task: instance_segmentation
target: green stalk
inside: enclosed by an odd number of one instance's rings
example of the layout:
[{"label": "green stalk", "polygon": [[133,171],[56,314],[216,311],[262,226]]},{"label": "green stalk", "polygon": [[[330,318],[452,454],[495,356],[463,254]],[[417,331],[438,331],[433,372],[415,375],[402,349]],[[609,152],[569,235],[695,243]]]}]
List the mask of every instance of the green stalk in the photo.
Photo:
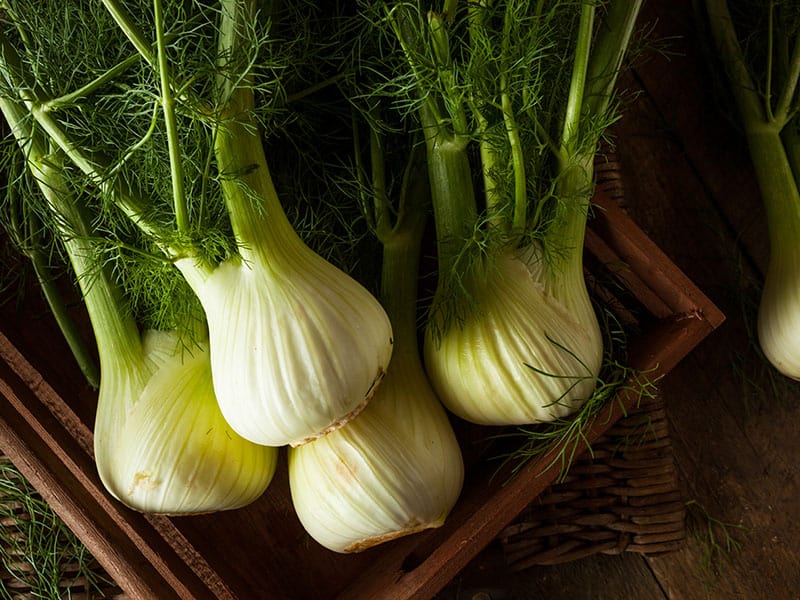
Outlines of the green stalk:
[{"label": "green stalk", "polygon": [[[776,112],[774,119],[770,119],[748,70],[725,0],[705,0],[712,33],[731,82],[731,86],[740,114],[753,165],[766,210],[771,248],[776,249],[795,244],[800,234],[800,193],[791,160],[797,160],[796,155],[787,151],[783,144],[781,133],[786,124]],[[793,84],[791,77],[788,84],[791,88]],[[790,131],[789,138],[794,134]]]},{"label": "green stalk", "polygon": [[[504,63],[501,67],[500,84],[501,108],[511,155],[512,169],[514,176],[514,202],[511,229],[514,234],[518,236],[523,233],[527,224],[527,206],[528,202],[527,185],[524,154],[518,126],[514,114],[511,98],[508,90],[507,73],[510,67]],[[509,5],[507,5],[503,23],[502,57],[508,56],[508,47],[513,15],[509,14]]]},{"label": "green stalk", "polygon": [[800,238],[800,194],[788,156],[782,142],[780,134],[775,127],[764,125],[760,127],[749,126],[746,130],[746,136],[757,180],[760,186],[761,193],[766,209],[770,246],[774,250],[795,246]]},{"label": "green stalk", "polygon": [[549,271],[548,284],[551,288],[553,296],[566,302],[575,295],[573,291],[584,284],[583,263],[583,250],[586,226],[593,187],[594,152],[585,152],[574,156],[568,161],[561,163],[559,176],[556,185],[556,194],[559,199],[557,220],[547,233],[544,241],[546,250],[551,252],[550,259],[555,260],[555,267]]},{"label": "green stalk", "polygon": [[586,79],[591,51],[595,8],[593,4],[587,2],[582,5],[570,86],[563,124],[561,139],[562,152],[569,155],[579,141],[583,112],[584,90],[586,86]]},{"label": "green stalk", "polygon": [[22,99],[33,117],[50,138],[71,161],[106,195],[114,199],[119,207],[143,233],[150,235],[156,235],[158,226],[147,219],[148,203],[137,193],[120,185],[117,181],[106,177],[105,173],[109,171],[108,165],[99,160],[92,157],[76,145],[55,119],[35,100],[27,93]]},{"label": "green stalk", "polygon": [[[414,27],[415,21],[410,9],[397,5],[389,14],[393,29],[402,47],[410,67],[415,74],[417,90],[422,100],[418,112],[422,125],[427,151],[427,161],[436,230],[438,265],[440,274],[457,273],[459,258],[464,248],[465,241],[471,238],[477,219],[477,206],[471,168],[467,151],[468,138],[463,136],[466,120],[462,105],[456,99],[444,100],[445,108],[451,118],[444,117],[437,101],[442,99],[428,94],[425,79],[420,73],[415,56],[428,53],[423,50],[424,39]],[[440,16],[429,21],[432,36],[433,52],[439,65],[446,67],[449,63],[449,42],[443,21]]]},{"label": "green stalk", "polygon": [[[459,269],[458,263],[466,241],[472,237],[477,218],[477,208],[470,164],[465,143],[446,132],[426,137],[427,160],[436,233],[439,274],[453,274]],[[427,121],[423,111],[423,125]]]},{"label": "green stalk", "polygon": [[136,323],[130,316],[120,290],[112,281],[106,269],[97,265],[96,250],[90,240],[92,233],[88,218],[64,181],[59,156],[47,151],[46,144],[38,133],[32,129],[21,104],[2,97],[0,107],[26,158],[27,163],[58,223],[60,235],[77,277],[95,336],[98,348],[101,372],[108,367],[106,361],[112,358],[122,364],[136,365],[140,363],[142,354],[140,336]]},{"label": "green stalk", "polygon": [[108,83],[113,81],[118,75],[123,73],[141,60],[139,55],[133,55],[123,60],[89,83],[65,95],[42,102],[42,108],[46,111],[56,110],[62,107],[71,105],[82,99],[87,97],[95,91]]},{"label": "green stalk", "polygon": [[607,114],[619,74],[634,31],[643,0],[618,0],[607,4],[607,11],[597,33],[587,74],[584,112],[590,115],[599,116]]},{"label": "green stalk", "polygon": [[418,276],[425,219],[424,202],[429,199],[429,185],[424,169],[418,169],[412,152],[403,181],[398,219],[391,231],[378,236],[383,246],[380,299],[391,321],[394,343],[391,368],[399,367],[423,371],[419,350],[417,331]]},{"label": "green stalk", "polygon": [[370,138],[369,142],[370,156],[371,186],[373,191],[374,204],[374,212],[373,225],[379,238],[385,235],[391,227],[385,168],[385,163],[380,134],[374,127],[370,127]]},{"label": "green stalk", "polygon": [[166,127],[171,176],[173,199],[177,229],[180,234],[187,234],[190,226],[184,186],[184,177],[176,116],[173,97],[170,85],[170,78],[164,33],[164,19],[162,1],[154,0],[154,17],[157,42],[157,65],[161,88],[161,101]]},{"label": "green stalk", "polygon": [[[417,334],[417,280],[421,250],[422,226],[413,226],[396,232],[383,243],[383,251],[380,300],[391,321],[394,341],[391,368],[400,362],[407,364],[411,361],[421,366]],[[420,225],[424,224],[424,220],[417,219]]]},{"label": "green stalk", "polygon": [[[39,230],[42,224],[35,213],[26,204],[25,187],[20,187],[21,193],[9,188],[6,193],[11,198],[6,233],[23,254],[31,261],[37,280],[56,322],[78,365],[90,385],[96,388],[99,384],[99,372],[93,354],[85,342],[75,322],[69,313],[56,280],[53,275],[45,251],[46,247],[40,236]],[[21,127],[27,115],[22,108],[4,98],[0,98],[0,114],[5,115],[5,121],[10,124],[15,131]]]},{"label": "green stalk", "polygon": [[557,298],[568,298],[570,288],[574,289],[576,277],[582,277],[582,257],[585,229],[592,188],[593,174],[594,145],[583,145],[584,103],[584,94],[591,53],[595,6],[589,3],[583,3],[581,12],[571,79],[558,154],[558,173],[555,187],[558,200],[556,217],[545,238],[545,248],[552,246],[557,254],[564,257],[556,269],[552,269],[550,279]]},{"label": "green stalk", "polygon": [[774,120],[774,114],[772,108],[772,86],[774,47],[774,1],[769,1],[767,39],[767,61],[765,81],[765,107],[767,112],[768,120]]},{"label": "green stalk", "polygon": [[[255,2],[251,0],[222,0],[219,42],[220,55],[226,63],[221,65],[224,74],[217,81],[217,91],[221,104],[218,109],[222,121],[216,133],[214,147],[220,173],[222,190],[241,256],[246,262],[257,253],[266,264],[284,248],[295,247],[299,238],[284,212],[271,176],[257,124],[253,117],[255,101],[249,73],[241,70],[237,62],[249,66],[249,61],[243,59],[243,31],[255,17]],[[264,252],[268,245],[271,251]]]},{"label": "green stalk", "polygon": [[594,158],[602,130],[596,123],[606,117],[624,57],[630,42],[641,5],[641,0],[610,2],[596,38],[592,41],[595,9],[591,3],[584,4],[581,13],[567,108],[558,158],[559,172],[555,190],[559,199],[558,212],[554,226],[546,238],[557,245],[559,253],[566,253],[563,270],[557,269],[559,275],[552,278],[555,288],[567,290],[571,280],[582,278],[582,258],[585,233],[594,180]]},{"label": "green stalk", "polygon": [[768,119],[757,87],[751,76],[740,47],[728,8],[726,0],[705,0],[713,37],[717,46],[719,55],[724,65],[727,75],[730,80],[735,101],[745,124],[766,123]]},{"label": "green stalk", "polygon": [[[485,201],[489,222],[495,228],[502,230],[504,222],[499,210],[499,194],[494,190],[495,186],[492,175],[498,161],[496,150],[488,143],[486,138],[489,128],[489,121],[477,104],[473,96],[469,98],[469,109],[478,126],[478,132],[480,136],[478,143]],[[468,21],[471,50],[476,53],[478,40],[485,38],[485,16],[486,6],[475,2],[468,5]]]},{"label": "green stalk", "polygon": [[441,12],[447,19],[451,23],[456,16],[459,0],[444,0],[443,5]]},{"label": "green stalk", "polygon": [[54,279],[50,273],[50,267],[44,259],[43,254],[38,248],[31,248],[27,255],[31,260],[39,285],[43,292],[46,300],[60,330],[69,347],[71,352],[88,383],[95,389],[99,386],[100,378],[100,372],[92,354],[83,339],[76,323],[70,315]]},{"label": "green stalk", "polygon": [[118,0],[102,0],[103,4],[112,16],[117,24],[134,46],[140,55],[152,66],[156,67],[156,59],[153,55],[152,50],[151,43],[145,36]]},{"label": "green stalk", "polygon": [[423,119],[423,126],[426,130],[426,137],[435,135],[446,122],[442,108],[434,95],[426,93],[429,85],[422,73],[417,57],[424,43],[412,10],[404,4],[396,4],[391,9],[387,9],[387,18],[402,48],[405,57],[413,74],[417,90],[421,99],[421,105],[420,112],[426,116],[427,122]]},{"label": "green stalk", "polygon": [[438,89],[442,90],[441,100],[447,114],[447,121],[451,130],[458,136],[466,136],[470,134],[470,130],[463,102],[463,98],[456,83],[456,77],[454,72],[447,26],[442,15],[428,12],[428,28],[430,36],[432,53],[436,63],[436,76],[438,80]]}]

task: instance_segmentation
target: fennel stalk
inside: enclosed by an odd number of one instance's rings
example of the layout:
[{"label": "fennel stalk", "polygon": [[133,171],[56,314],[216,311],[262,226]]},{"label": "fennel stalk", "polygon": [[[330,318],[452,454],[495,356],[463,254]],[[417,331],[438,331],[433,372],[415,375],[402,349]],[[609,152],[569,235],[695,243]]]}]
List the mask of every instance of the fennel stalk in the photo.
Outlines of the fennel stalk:
[{"label": "fennel stalk", "polygon": [[613,119],[614,89],[642,2],[611,2],[604,6],[602,22],[595,15],[599,8],[590,2],[531,3],[511,0],[500,3],[446,3],[447,13],[428,2],[366,3],[375,23],[384,24],[397,43],[384,42],[396,62],[392,74],[374,88],[375,98],[386,97],[417,122],[425,137],[436,229],[439,281],[427,326],[425,352],[426,369],[445,405],[461,417],[483,424],[519,424],[554,420],[575,411],[592,393],[603,357],[601,334],[583,279],[583,239],[593,186],[593,161],[600,137]]}]

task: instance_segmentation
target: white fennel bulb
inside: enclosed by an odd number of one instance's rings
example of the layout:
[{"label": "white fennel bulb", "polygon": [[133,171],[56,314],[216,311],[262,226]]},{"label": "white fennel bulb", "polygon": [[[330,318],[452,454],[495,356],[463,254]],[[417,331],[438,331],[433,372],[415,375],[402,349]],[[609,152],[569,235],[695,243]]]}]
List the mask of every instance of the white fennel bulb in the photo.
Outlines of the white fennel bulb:
[{"label": "white fennel bulb", "polygon": [[278,449],[253,444],[235,433],[225,421],[217,405],[212,383],[208,352],[205,347],[182,348],[175,333],[147,331],[139,350],[101,356],[102,373],[95,429],[95,456],[101,478],[108,491],[126,505],[143,512],[175,515],[205,513],[237,508],[249,504],[260,496],[268,486],[276,469]]},{"label": "white fennel bulb", "polygon": [[221,410],[231,427],[242,436],[256,443],[274,446],[297,445],[322,435],[342,425],[364,408],[384,375],[392,353],[392,329],[388,318],[377,300],[356,281],[314,253],[293,235],[279,251],[272,252],[270,256],[251,252],[246,260],[231,258],[200,279],[193,268],[183,270],[202,303],[208,322],[214,384]]},{"label": "white fennel bulb", "polygon": [[[256,445],[235,434],[223,419],[214,394],[207,343],[184,349],[177,332],[140,331],[120,286],[105,267],[96,265],[101,252],[96,245],[97,234],[86,215],[86,208],[64,178],[59,154],[46,154],[46,145],[18,117],[11,121],[25,151],[29,169],[34,174],[53,217],[75,273],[91,323],[100,363],[100,383],[94,430],[94,456],[102,483],[113,496],[132,508],[149,513],[178,514],[205,513],[242,507],[256,499],[267,489],[276,469],[277,449]],[[16,118],[20,110],[12,103],[0,102],[2,112]]]},{"label": "white fennel bulb", "polygon": [[591,396],[602,361],[603,347],[601,331],[582,277],[570,276],[574,269],[557,275],[558,286],[553,285],[550,271],[542,259],[537,246],[529,246],[523,250],[509,250],[498,252],[489,264],[481,264],[472,271],[465,284],[474,305],[467,308],[464,322],[453,322],[445,329],[432,322],[427,329],[424,349],[425,367],[435,390],[447,408],[464,419],[485,425],[511,425],[549,422],[574,412]]},{"label": "white fennel bulb", "polygon": [[459,446],[447,416],[420,369],[407,369],[395,364],[395,358],[383,384],[370,404],[360,415],[345,426],[321,438],[289,451],[289,475],[292,500],[297,514],[307,532],[320,544],[331,550],[342,553],[357,552],[392,539],[442,525],[459,496],[463,481],[463,463]]},{"label": "white fennel bulb", "polygon": [[[222,194],[236,240],[237,254],[215,266],[204,265],[194,257],[183,258],[176,263],[201,302],[208,322],[214,387],[223,414],[235,431],[255,443],[274,446],[298,445],[343,425],[365,407],[384,375],[392,353],[392,326],[379,301],[355,280],[314,252],[297,234],[284,211],[270,173],[258,127],[253,117],[254,97],[247,73],[224,80],[221,85],[221,114],[226,116],[213,141]],[[252,17],[253,2],[229,5],[222,15],[220,55],[234,60]]]}]

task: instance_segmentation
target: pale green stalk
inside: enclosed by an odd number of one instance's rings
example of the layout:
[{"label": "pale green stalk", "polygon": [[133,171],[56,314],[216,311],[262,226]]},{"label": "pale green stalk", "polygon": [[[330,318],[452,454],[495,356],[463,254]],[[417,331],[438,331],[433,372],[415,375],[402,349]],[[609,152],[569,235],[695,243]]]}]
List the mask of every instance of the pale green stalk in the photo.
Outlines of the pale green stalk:
[{"label": "pale green stalk", "polygon": [[153,56],[151,41],[147,40],[144,34],[134,22],[129,14],[118,0],[102,0],[103,4],[126,36],[132,43],[138,52],[150,65],[155,67],[158,59]]},{"label": "pale green stalk", "polygon": [[593,40],[595,7],[587,2],[582,8],[567,105],[557,159],[556,194],[559,201],[555,223],[546,234],[545,243],[550,242],[561,259],[549,278],[554,296],[563,300],[570,297],[570,291],[583,283],[583,248],[586,225],[594,186],[594,161],[598,143],[603,131],[594,121],[605,121],[607,115],[622,62],[631,38],[642,0],[609,2],[597,36]]},{"label": "pale green stalk", "polygon": [[[445,111],[440,108],[435,96],[427,96],[426,90],[420,88],[419,93],[425,100],[420,107],[419,113],[424,133],[436,231],[438,260],[440,273],[452,273],[458,270],[459,257],[463,249],[464,241],[471,236],[477,220],[477,207],[474,187],[472,181],[472,170],[467,152],[468,138],[454,128],[465,122],[464,110],[454,102],[446,103],[451,115],[455,114],[454,124],[451,129],[451,119],[444,116]],[[416,28],[413,12],[406,7],[396,6],[391,15],[391,22],[412,69],[416,61],[414,57],[423,42]],[[443,64],[449,63],[449,56],[444,56],[445,48],[449,51],[444,26],[434,21],[437,25],[435,39],[438,46],[437,58]],[[418,86],[424,86],[424,78],[418,75]]]},{"label": "pale green stalk", "polygon": [[175,108],[175,103],[170,84],[171,80],[165,40],[163,7],[161,0],[154,0],[154,23],[156,31],[157,44],[157,65],[161,89],[161,101],[167,135],[173,199],[177,229],[180,234],[187,234],[189,227],[189,218],[184,186],[184,177]]},{"label": "pale green stalk", "polygon": [[[389,215],[393,213],[384,187],[373,187],[375,212],[385,216],[381,219],[376,217],[375,222],[380,224],[375,233],[383,249],[381,273],[380,299],[392,323],[394,345],[391,368],[402,368],[406,374],[425,377],[420,356],[417,323],[418,281],[419,267],[422,249],[422,238],[426,220],[425,208],[430,199],[430,191],[426,171],[418,159],[417,148],[412,148],[404,171],[394,223],[389,223]],[[372,148],[372,167],[383,171],[385,159],[381,147]]]},{"label": "pale green stalk", "polygon": [[249,70],[242,71],[239,61],[248,69],[250,62],[244,54],[245,30],[255,17],[255,3],[251,0],[223,0],[221,4],[221,18],[219,41],[222,74],[217,79],[217,93],[221,103],[217,108],[220,125],[216,133],[214,147],[221,179],[221,186],[241,256],[246,263],[255,252],[268,264],[284,248],[299,238],[284,212],[269,170],[259,128],[254,118],[255,100]]},{"label": "pale green stalk", "polygon": [[[524,151],[513,107],[512,99],[508,87],[507,75],[509,66],[501,63],[500,86],[500,94],[502,114],[511,155],[512,169],[514,180],[513,211],[511,230],[516,237],[524,233],[527,224],[527,214],[528,194]],[[504,36],[501,44],[502,48],[502,56],[507,56],[512,16],[507,8],[504,18]]]},{"label": "pale green stalk", "polygon": [[139,331],[126,306],[119,288],[113,283],[106,269],[97,264],[96,249],[91,241],[92,231],[87,219],[63,177],[58,150],[50,152],[41,136],[31,128],[24,107],[6,98],[0,98],[0,107],[23,151],[27,165],[38,184],[54,216],[59,228],[59,233],[77,277],[97,342],[101,371],[112,366],[106,364],[106,360],[111,358],[134,369],[139,364],[142,351]]},{"label": "pale green stalk", "polygon": [[53,111],[65,106],[69,106],[87,97],[94,92],[115,79],[116,77],[125,72],[141,60],[138,55],[131,55],[103,73],[101,76],[71,92],[60,97],[49,99],[41,103],[42,109],[46,111]]},{"label": "pale green stalk", "polygon": [[[584,90],[586,86],[586,76],[591,55],[595,7],[588,3],[584,3],[581,8],[580,20],[569,91],[561,136],[562,153],[568,154],[580,138],[581,130],[581,124],[585,115],[583,110]],[[560,157],[563,161],[565,157]]]},{"label": "pale green stalk", "polygon": [[[791,118],[789,103],[794,96],[800,71],[800,49],[794,52],[786,86],[779,96],[777,111],[769,109],[752,78],[740,46],[725,0],[705,0],[712,32],[731,84],[731,89],[740,114],[755,171],[767,213],[770,246],[774,249],[784,248],[796,243],[800,236],[800,193],[791,160],[797,156],[786,152],[781,135]],[[797,134],[789,132],[789,137]]]},{"label": "pale green stalk", "polygon": [[[79,328],[69,311],[48,259],[46,248],[39,228],[42,224],[35,214],[25,206],[26,199],[23,186],[19,186],[19,190],[7,189],[7,194],[10,198],[9,222],[5,229],[10,239],[31,262],[38,282],[50,309],[60,330],[88,383],[96,389],[99,384],[99,373],[93,353],[86,344]],[[23,110],[4,99],[0,98],[0,112],[15,131],[20,128],[13,123],[21,123],[26,116]],[[22,199],[18,205],[16,199]]]}]

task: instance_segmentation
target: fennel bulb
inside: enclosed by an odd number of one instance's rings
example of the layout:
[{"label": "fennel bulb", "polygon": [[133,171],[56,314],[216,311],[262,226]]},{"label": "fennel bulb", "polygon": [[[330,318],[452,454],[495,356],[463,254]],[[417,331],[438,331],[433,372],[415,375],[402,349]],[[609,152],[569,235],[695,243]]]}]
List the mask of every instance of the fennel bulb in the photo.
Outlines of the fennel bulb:
[{"label": "fennel bulb", "polygon": [[291,494],[296,513],[307,532],[320,544],[331,550],[342,553],[357,552],[392,539],[442,525],[460,493],[463,480],[463,465],[460,449],[447,416],[429,385],[420,366],[416,368],[396,356],[375,397],[361,414],[343,427],[321,438],[289,450],[289,473]]},{"label": "fennel bulb", "polygon": [[365,407],[383,377],[392,353],[392,327],[380,303],[359,283],[312,251],[299,237],[284,212],[268,166],[258,124],[254,117],[255,101],[246,45],[255,18],[256,2],[223,1],[218,42],[223,71],[231,70],[237,77],[220,75],[217,92],[221,120],[214,137],[214,154],[220,176],[221,191],[236,240],[237,254],[215,266],[205,265],[191,256],[176,263],[202,304],[208,322],[214,385],[220,408],[233,429],[255,443],[274,446],[302,444],[345,424]]},{"label": "fennel bulb", "polygon": [[357,282],[314,253],[294,235],[268,257],[252,253],[247,260],[233,258],[220,265],[201,279],[185,260],[177,262],[200,299],[208,320],[214,385],[221,410],[231,427],[243,437],[256,443],[274,446],[302,444],[344,424],[364,408],[383,377],[392,353],[392,331],[389,319],[375,298]]},{"label": "fennel bulb", "polygon": [[101,357],[102,374],[95,428],[95,456],[102,482],[113,495],[128,506],[144,512],[167,514],[197,514],[237,508],[249,504],[262,494],[272,479],[277,463],[277,449],[253,444],[232,431],[220,412],[213,389],[208,351],[206,347],[183,348],[175,332],[146,331],[139,356],[126,355],[123,362],[116,357]]},{"label": "fennel bulb", "polygon": [[[775,368],[786,376],[800,381],[800,244],[796,236],[793,241],[783,247],[773,249],[759,305],[757,325],[759,344],[766,357]],[[800,234],[800,227],[795,228]],[[800,219],[796,219],[799,226]]]},{"label": "fennel bulb", "polygon": [[601,332],[583,281],[583,242],[593,186],[593,160],[605,127],[613,121],[614,89],[635,25],[642,0],[589,3],[556,3],[552,6],[508,0],[494,3],[448,4],[445,11],[433,13],[423,1],[381,5],[397,43],[396,68],[375,89],[377,94],[407,93],[408,81],[413,87],[412,108],[424,137],[437,242],[438,280],[425,337],[424,363],[432,384],[445,406],[463,418],[483,424],[508,425],[550,421],[569,414],[593,394],[603,357]]},{"label": "fennel bulb", "polygon": [[[766,211],[770,252],[768,266],[758,307],[757,322],[757,334],[760,347],[768,361],[783,375],[800,381],[800,281],[800,179],[794,174],[790,154],[792,142],[800,147],[800,142],[788,132],[782,136],[779,128],[759,127],[751,126],[754,131],[747,131],[747,139]],[[797,170],[800,176],[800,162]]]},{"label": "fennel bulb", "polygon": [[490,264],[480,264],[475,267],[466,285],[475,305],[468,309],[464,322],[451,324],[439,336],[434,325],[427,327],[424,350],[425,366],[433,387],[447,408],[464,419],[477,423],[491,425],[526,424],[551,421],[574,412],[592,394],[602,361],[603,343],[600,327],[582,279],[572,278],[573,285],[558,295],[554,294],[548,279],[549,271],[533,245],[523,250],[507,250],[494,256]]},{"label": "fennel bulb", "polygon": [[145,512],[173,514],[202,513],[241,507],[253,501],[268,487],[276,468],[277,449],[256,445],[234,434],[223,418],[214,395],[207,344],[201,342],[191,348],[183,346],[178,332],[146,331],[142,336],[121,288],[104,265],[98,265],[97,233],[88,218],[83,196],[76,193],[64,167],[65,155],[59,150],[50,148],[41,131],[26,117],[23,103],[0,97],[0,107],[20,145],[34,185],[22,192],[28,211],[41,202],[40,214],[51,219],[50,227],[63,244],[80,286],[96,342],[100,365],[100,384],[94,431],[94,455],[101,481],[111,494],[130,507]]}]

